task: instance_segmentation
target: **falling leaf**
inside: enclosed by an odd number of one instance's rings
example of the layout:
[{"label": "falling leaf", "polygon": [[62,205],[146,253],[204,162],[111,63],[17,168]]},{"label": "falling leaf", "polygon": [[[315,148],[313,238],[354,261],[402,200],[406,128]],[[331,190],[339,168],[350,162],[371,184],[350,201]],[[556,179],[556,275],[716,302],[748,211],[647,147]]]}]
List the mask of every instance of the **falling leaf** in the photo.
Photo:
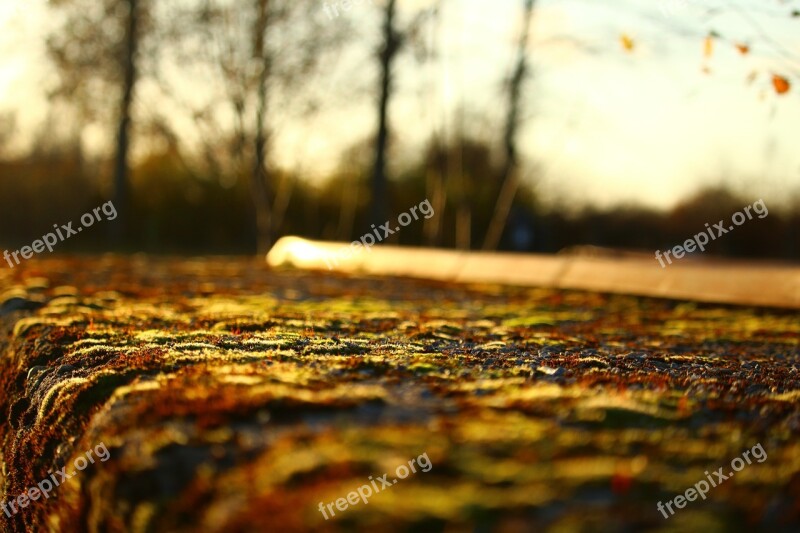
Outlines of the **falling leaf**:
[{"label": "falling leaf", "polygon": [[633,50],[635,45],[635,44],[632,38],[626,34],[622,34],[620,38],[621,43],[624,49],[629,52]]},{"label": "falling leaf", "polygon": [[743,55],[747,54],[749,51],[749,45],[742,43],[736,43],[735,45],[738,51]]},{"label": "falling leaf", "polygon": [[755,80],[757,76],[758,72],[754,70],[750,72],[746,78],[746,82],[751,85]]},{"label": "falling leaf", "polygon": [[772,81],[775,91],[779,94],[783,94],[789,91],[791,85],[789,81],[785,78],[777,74],[773,74]]},{"label": "falling leaf", "polygon": [[706,58],[710,58],[712,56],[713,52],[713,37],[714,36],[710,35],[705,38],[704,45],[704,55]]}]

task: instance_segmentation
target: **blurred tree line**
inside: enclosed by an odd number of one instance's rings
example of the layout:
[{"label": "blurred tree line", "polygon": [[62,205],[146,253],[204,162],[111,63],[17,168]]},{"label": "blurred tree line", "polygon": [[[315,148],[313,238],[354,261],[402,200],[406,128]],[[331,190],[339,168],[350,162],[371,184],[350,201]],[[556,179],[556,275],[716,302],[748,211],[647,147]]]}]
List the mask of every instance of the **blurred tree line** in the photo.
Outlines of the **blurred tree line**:
[{"label": "blurred tree line", "polygon": [[[256,232],[250,216],[250,190],[246,175],[225,177],[197,172],[174,146],[166,145],[142,158],[131,168],[130,215],[135,225],[123,250],[160,253],[254,253]],[[533,191],[522,185],[500,242],[499,249],[550,253],[581,244],[654,252],[671,248],[704,229],[704,224],[730,220],[731,215],[756,199],[718,187],[704,188],[666,212],[634,206],[603,210],[592,207],[575,208],[566,204],[542,201]],[[25,245],[50,230],[53,223],[65,223],[108,200],[109,184],[97,176],[108,176],[114,160],[86,161],[77,145],[61,144],[47,147],[23,157],[0,160],[0,176],[25,176],[24,180],[0,179],[0,222],[5,248]],[[373,222],[370,201],[371,162],[369,144],[353,147],[332,177],[316,185],[289,171],[274,168],[276,188],[282,192],[277,235],[298,235],[315,239],[351,241],[359,237]],[[398,169],[397,178],[389,181],[390,213],[401,213],[425,198],[430,168],[448,162],[448,152],[458,152],[464,162],[464,180],[470,188],[469,198],[473,228],[488,228],[494,212],[493,201],[502,185],[482,178],[502,169],[504,157],[480,139],[468,138],[450,147],[431,144],[418,160]],[[779,210],[767,203],[769,215],[746,223],[708,245],[706,254],[758,258],[797,259],[800,255],[800,197],[792,208]],[[451,207],[431,218],[411,224],[395,236],[394,244],[456,247],[458,210]],[[58,245],[60,250],[95,251],[109,249],[102,231],[91,231]],[[486,237],[485,231],[473,231],[470,246],[478,249]]]},{"label": "blurred tree line", "polygon": [[[432,0],[428,6],[400,12],[397,0],[374,5],[382,22],[377,29],[357,28],[344,16],[331,23],[316,0],[193,0],[157,3],[153,0],[48,0],[52,13],[61,22],[46,43],[59,83],[52,89],[50,114],[27,154],[3,155],[3,145],[13,134],[13,115],[0,116],[0,243],[7,247],[23,246],[57,224],[76,219],[87,210],[112,198],[120,216],[107,235],[92,231],[64,244],[64,249],[104,249],[208,253],[264,253],[281,234],[348,241],[428,198],[437,216],[405,228],[389,242],[463,249],[553,251],[580,244],[651,249],[672,247],[702,229],[704,223],[724,219],[751,202],[723,189],[705,189],[667,213],[632,207],[606,211],[573,209],[542,200],[533,186],[539,168],[520,159],[518,142],[525,115],[525,95],[531,79],[530,36],[536,1],[521,0],[516,56],[502,85],[504,115],[493,136],[457,117],[448,131],[432,131],[426,149],[415,158],[398,160],[390,107],[401,89],[396,78],[397,62],[404,54],[423,65],[439,55],[437,34],[445,0]],[[342,155],[338,168],[323,182],[311,183],[299,169],[281,168],[272,155],[284,122],[309,118],[327,101],[322,75],[354,42],[376,42],[369,57],[374,71],[375,129]],[[709,246],[711,252],[741,256],[798,257],[797,210],[781,214],[771,210],[770,217],[747,224]],[[88,157],[81,146],[82,131],[94,126],[111,139],[107,155]],[[143,109],[138,95],[146,90],[159,94],[159,109]],[[195,136],[193,141],[183,138],[187,123]],[[140,147],[134,159],[132,145]]]}]

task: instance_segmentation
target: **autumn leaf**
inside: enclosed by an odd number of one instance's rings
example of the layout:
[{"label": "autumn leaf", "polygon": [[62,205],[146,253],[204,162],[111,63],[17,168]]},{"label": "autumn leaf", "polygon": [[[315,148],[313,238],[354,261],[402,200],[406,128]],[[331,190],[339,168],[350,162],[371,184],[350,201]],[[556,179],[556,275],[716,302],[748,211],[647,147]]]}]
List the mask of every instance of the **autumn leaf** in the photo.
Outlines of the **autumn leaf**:
[{"label": "autumn leaf", "polygon": [[736,43],[735,45],[738,51],[743,55],[747,54],[749,51],[749,45],[742,43]]},{"label": "autumn leaf", "polygon": [[624,49],[629,52],[633,50],[635,46],[635,44],[632,38],[626,34],[621,34],[620,39],[621,43]]},{"label": "autumn leaf", "polygon": [[772,81],[773,85],[775,89],[776,93],[781,94],[788,92],[791,86],[789,81],[785,78],[777,74],[773,74]]},{"label": "autumn leaf", "polygon": [[704,55],[706,58],[710,58],[712,56],[713,52],[713,37],[710,35],[705,38],[704,43]]},{"label": "autumn leaf", "polygon": [[758,72],[754,70],[750,72],[746,78],[746,82],[751,85],[755,80],[758,74]]}]

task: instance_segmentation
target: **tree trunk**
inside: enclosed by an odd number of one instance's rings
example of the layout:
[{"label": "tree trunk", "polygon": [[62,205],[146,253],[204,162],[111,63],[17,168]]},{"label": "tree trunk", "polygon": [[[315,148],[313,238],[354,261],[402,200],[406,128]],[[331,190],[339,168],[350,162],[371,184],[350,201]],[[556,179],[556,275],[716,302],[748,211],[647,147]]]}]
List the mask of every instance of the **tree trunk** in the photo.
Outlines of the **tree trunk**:
[{"label": "tree trunk", "polygon": [[337,230],[337,239],[341,241],[350,241],[351,237],[354,237],[353,232],[358,206],[360,183],[357,171],[353,172],[351,176],[348,168],[348,173],[343,179],[353,181],[352,185],[343,182],[342,191],[342,195],[340,205],[339,222]]},{"label": "tree trunk", "polygon": [[379,224],[387,220],[388,206],[388,181],[386,169],[386,153],[389,133],[388,120],[388,110],[393,91],[392,80],[392,69],[394,60],[399,49],[399,37],[395,29],[396,0],[389,0],[386,7],[383,31],[384,35],[384,45],[379,54],[380,64],[380,90],[378,104],[378,128],[375,147],[375,159],[373,177],[372,220],[374,224]]},{"label": "tree trunk", "polygon": [[266,165],[266,139],[264,117],[266,106],[266,90],[265,83],[261,82],[259,86],[255,141],[255,149],[254,166],[251,178],[251,186],[256,217],[257,253],[266,254],[271,247],[272,243],[270,195],[269,184],[269,174]]},{"label": "tree trunk", "polygon": [[[469,189],[470,189],[471,178],[467,177],[464,172],[463,157],[463,150],[459,149],[459,157],[455,159],[456,165],[455,176],[457,180],[457,188],[458,190],[456,204],[455,237],[455,245],[458,250],[470,250],[472,246],[472,209]],[[459,143],[463,142],[459,139]]]},{"label": "tree trunk", "polygon": [[270,67],[269,57],[265,47],[265,36],[268,25],[268,0],[256,0],[257,16],[254,27],[253,51],[255,59],[259,61],[260,68],[257,95],[256,124],[254,154],[254,163],[251,178],[251,190],[254,204],[256,224],[257,253],[264,256],[272,246],[272,234],[270,176],[266,160],[267,136],[266,132],[267,84]]},{"label": "tree trunk", "polygon": [[518,165],[516,144],[521,112],[520,101],[523,83],[527,77],[527,45],[529,38],[531,21],[534,4],[534,0],[525,0],[525,7],[524,24],[519,43],[517,64],[509,85],[509,98],[504,137],[505,159],[501,177],[501,188],[490,224],[483,245],[483,250],[495,250],[498,246],[509,215],[518,186]]},{"label": "tree trunk", "polygon": [[[457,152],[452,153],[458,157],[453,157],[448,171],[452,173],[455,184],[455,245],[456,249],[468,251],[472,248],[472,202],[471,198],[472,186],[472,175],[465,173],[464,162],[464,114],[463,106],[459,111],[457,130]],[[452,152],[448,149],[448,158]]]},{"label": "tree trunk", "polygon": [[129,172],[130,130],[132,121],[131,112],[137,78],[137,65],[136,61],[138,42],[138,0],[127,0],[128,8],[128,17],[125,34],[125,57],[122,93],[117,139],[113,184],[113,202],[118,214],[117,223],[110,225],[112,244],[120,245],[127,235],[127,229],[129,222]]},{"label": "tree trunk", "polygon": [[444,178],[446,170],[440,165],[438,156],[432,167],[429,163],[429,165],[426,171],[426,188],[434,210],[435,216],[425,220],[424,229],[425,241],[429,246],[440,247],[442,222],[445,216],[446,196],[446,192]]}]

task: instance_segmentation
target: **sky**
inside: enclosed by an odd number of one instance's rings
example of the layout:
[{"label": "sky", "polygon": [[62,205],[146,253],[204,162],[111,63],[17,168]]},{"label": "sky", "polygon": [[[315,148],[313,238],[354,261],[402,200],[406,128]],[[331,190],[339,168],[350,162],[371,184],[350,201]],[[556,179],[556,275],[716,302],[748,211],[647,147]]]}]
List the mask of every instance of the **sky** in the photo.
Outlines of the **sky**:
[{"label": "sky", "polygon": [[[601,206],[635,202],[666,209],[705,184],[729,183],[766,202],[778,203],[800,188],[800,152],[797,148],[800,108],[800,18],[789,15],[800,3],[792,0],[538,0],[529,49],[534,74],[525,91],[525,120],[519,143],[526,161],[536,165],[536,186],[544,195],[573,203]],[[397,76],[400,92],[391,109],[392,126],[406,155],[419,150],[434,128],[452,133],[457,109],[466,109],[467,122],[482,133],[500,138],[504,108],[503,81],[513,67],[515,44],[521,23],[522,0],[445,0],[438,33],[429,28],[427,37],[443,44],[441,56],[422,65],[407,54],[398,63]],[[368,137],[375,126],[371,76],[352,76],[370,60],[363,46],[339,57],[324,83],[331,85],[332,102],[313,116],[283,124],[272,153],[280,163],[299,166],[312,180],[320,177],[340,160],[343,149]],[[54,22],[45,13],[44,0],[0,0],[0,111],[16,110],[20,146],[46,114],[45,90],[52,79],[44,53],[43,38]],[[376,42],[380,23],[377,8],[364,2],[329,22],[338,25],[346,16],[364,39]],[[773,73],[784,75],[794,84],[787,94],[777,95],[770,80]],[[145,87],[139,93],[141,107],[156,105],[158,93]],[[704,36],[713,30],[720,34],[709,58],[704,54]],[[404,17],[430,0],[399,0]],[[89,131],[84,141],[90,147],[103,145],[103,133]],[[633,41],[633,50],[626,50],[620,42],[623,34]],[[742,55],[733,44],[748,43],[749,53]],[[191,125],[184,124],[186,136],[191,137]]]}]

